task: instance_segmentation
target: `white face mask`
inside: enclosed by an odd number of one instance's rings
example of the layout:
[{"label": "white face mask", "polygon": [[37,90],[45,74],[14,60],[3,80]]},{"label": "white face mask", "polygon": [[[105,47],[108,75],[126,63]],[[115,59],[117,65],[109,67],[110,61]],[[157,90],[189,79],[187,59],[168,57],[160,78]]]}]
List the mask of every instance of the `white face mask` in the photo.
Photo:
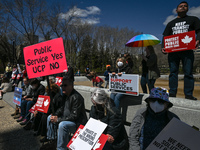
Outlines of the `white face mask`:
[{"label": "white face mask", "polygon": [[157,101],[153,102],[149,102],[150,108],[156,113],[162,112],[165,108],[164,104],[157,103],[159,102]]},{"label": "white face mask", "polygon": [[118,67],[119,67],[123,66],[123,62],[118,61],[120,62],[117,63]]}]

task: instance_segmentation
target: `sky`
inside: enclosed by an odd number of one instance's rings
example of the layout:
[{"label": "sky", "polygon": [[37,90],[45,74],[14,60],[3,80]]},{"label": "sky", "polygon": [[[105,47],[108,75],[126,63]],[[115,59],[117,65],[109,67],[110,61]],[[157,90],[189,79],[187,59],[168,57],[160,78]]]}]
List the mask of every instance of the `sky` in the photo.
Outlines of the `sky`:
[{"label": "sky", "polygon": [[[56,0],[61,2],[66,8],[60,16],[63,18],[67,18],[72,10],[73,9],[68,9],[74,5],[73,10],[76,14],[78,16],[85,22],[99,26],[105,25],[107,26],[123,28],[127,27],[134,30],[136,32],[141,32],[145,34],[151,34],[155,36],[161,40],[162,38],[162,34],[164,30],[167,23],[171,20],[176,17],[176,6],[183,0]],[[200,18],[200,0],[188,0],[189,8],[188,15],[196,16]]]}]

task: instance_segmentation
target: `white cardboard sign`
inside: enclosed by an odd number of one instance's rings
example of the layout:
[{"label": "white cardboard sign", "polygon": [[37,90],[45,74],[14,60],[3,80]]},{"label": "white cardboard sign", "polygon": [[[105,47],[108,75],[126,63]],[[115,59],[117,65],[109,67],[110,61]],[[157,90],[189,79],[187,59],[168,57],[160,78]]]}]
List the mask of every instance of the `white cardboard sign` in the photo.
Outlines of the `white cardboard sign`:
[{"label": "white cardboard sign", "polygon": [[121,76],[109,74],[109,90],[114,93],[120,93],[128,95],[134,95],[138,96],[139,94],[139,75],[127,74],[122,74]]},{"label": "white cardboard sign", "polygon": [[173,118],[168,124],[158,135],[151,143],[147,148],[146,150],[199,150],[200,148],[200,132],[194,129],[190,126],[179,120],[175,118]]},{"label": "white cardboard sign", "polygon": [[90,117],[89,121],[88,121],[83,129],[84,130],[81,130],[79,135],[78,136],[73,142],[70,146],[70,149],[75,150],[83,150],[83,147],[86,150],[91,150],[96,143],[99,138],[107,126],[108,125],[98,120],[91,118]]}]

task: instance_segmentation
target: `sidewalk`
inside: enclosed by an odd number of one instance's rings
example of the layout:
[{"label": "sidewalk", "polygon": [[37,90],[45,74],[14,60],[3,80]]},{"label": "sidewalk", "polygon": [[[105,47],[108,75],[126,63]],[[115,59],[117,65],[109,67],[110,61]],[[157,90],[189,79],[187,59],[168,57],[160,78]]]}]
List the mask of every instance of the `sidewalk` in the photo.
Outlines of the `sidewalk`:
[{"label": "sidewalk", "polygon": [[16,121],[10,114],[11,114],[14,112],[14,108],[9,105],[8,103],[3,100],[0,100],[0,142],[0,150],[39,150],[39,149],[41,145],[39,141],[40,137],[40,136],[37,137],[33,135],[33,131],[28,131],[24,130],[22,126],[18,123]]}]

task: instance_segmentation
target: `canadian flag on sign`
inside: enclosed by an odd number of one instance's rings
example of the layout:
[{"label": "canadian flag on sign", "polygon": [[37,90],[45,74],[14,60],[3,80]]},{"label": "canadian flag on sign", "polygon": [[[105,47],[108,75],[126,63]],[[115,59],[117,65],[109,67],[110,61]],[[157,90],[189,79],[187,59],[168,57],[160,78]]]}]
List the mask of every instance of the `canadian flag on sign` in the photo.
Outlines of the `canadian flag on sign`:
[{"label": "canadian flag on sign", "polygon": [[[104,134],[101,134],[101,135],[98,140],[94,146],[92,150],[102,150],[108,138],[108,136]],[[80,133],[80,132],[84,127],[85,126],[81,125],[79,127],[69,142],[67,146],[69,149],[70,146]]]},{"label": "canadian flag on sign", "polygon": [[50,96],[39,95],[36,103],[35,104],[35,110],[45,113],[47,113],[50,103]]},{"label": "canadian flag on sign", "polygon": [[59,87],[61,85],[63,77],[56,77],[56,83]]}]

